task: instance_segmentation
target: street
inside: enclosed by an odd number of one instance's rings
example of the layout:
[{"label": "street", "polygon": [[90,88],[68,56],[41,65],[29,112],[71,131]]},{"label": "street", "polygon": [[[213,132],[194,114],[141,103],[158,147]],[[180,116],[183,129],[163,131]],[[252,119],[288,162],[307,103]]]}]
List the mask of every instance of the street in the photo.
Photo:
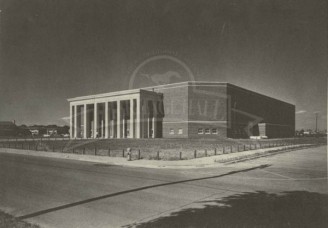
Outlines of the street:
[{"label": "street", "polygon": [[304,149],[229,165],[212,168],[184,169],[165,169],[135,168],[85,162],[0,153],[0,209],[24,220],[38,224],[43,227],[204,227],[327,227],[328,223],[327,218],[327,146]]}]

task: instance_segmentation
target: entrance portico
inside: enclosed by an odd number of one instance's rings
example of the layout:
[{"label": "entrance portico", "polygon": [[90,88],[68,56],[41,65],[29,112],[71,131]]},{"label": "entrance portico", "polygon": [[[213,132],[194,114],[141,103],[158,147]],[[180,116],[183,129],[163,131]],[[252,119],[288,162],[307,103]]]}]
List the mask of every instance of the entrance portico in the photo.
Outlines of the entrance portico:
[{"label": "entrance portico", "polygon": [[162,107],[163,97],[161,93],[145,90],[138,89],[134,90],[130,90],[97,95],[80,97],[68,99],[70,103],[70,137],[73,138],[134,138],[157,138],[162,137],[162,123],[164,114],[161,107]]}]

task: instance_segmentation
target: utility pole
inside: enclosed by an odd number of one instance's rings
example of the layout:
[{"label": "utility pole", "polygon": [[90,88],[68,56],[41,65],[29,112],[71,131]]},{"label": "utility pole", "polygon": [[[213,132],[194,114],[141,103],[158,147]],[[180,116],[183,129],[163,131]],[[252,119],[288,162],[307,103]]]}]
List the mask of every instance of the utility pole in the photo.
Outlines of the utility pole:
[{"label": "utility pole", "polygon": [[318,131],[317,125],[318,119],[318,112],[315,112],[316,124],[315,132],[317,133]]}]

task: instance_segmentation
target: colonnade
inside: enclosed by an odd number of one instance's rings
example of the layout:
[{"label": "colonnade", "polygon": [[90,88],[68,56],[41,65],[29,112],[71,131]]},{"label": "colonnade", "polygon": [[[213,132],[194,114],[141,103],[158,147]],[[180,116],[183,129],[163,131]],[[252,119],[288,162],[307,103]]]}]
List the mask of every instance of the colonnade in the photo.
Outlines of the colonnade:
[{"label": "colonnade", "polygon": [[162,136],[162,117],[159,113],[158,109],[160,100],[153,100],[141,99],[138,96],[137,98],[117,100],[113,100],[92,102],[88,101],[84,103],[79,102],[75,104],[74,102],[70,102],[70,138],[82,138],[86,139],[91,138],[157,138]]}]

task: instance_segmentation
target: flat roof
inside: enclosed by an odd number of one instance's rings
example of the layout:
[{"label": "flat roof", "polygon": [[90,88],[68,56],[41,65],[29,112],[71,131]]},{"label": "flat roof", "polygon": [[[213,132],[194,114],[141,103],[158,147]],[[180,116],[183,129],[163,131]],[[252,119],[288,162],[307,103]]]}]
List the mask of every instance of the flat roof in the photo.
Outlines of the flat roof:
[{"label": "flat roof", "polygon": [[[93,95],[81,96],[67,99],[67,101],[71,102],[72,101],[78,101],[88,99],[93,99],[107,97],[119,96],[121,95],[134,94],[144,92],[155,92],[151,90],[154,90],[159,89],[163,88],[163,89],[175,87],[179,86],[185,86],[202,85],[206,86],[207,85],[223,85],[238,89],[255,94],[278,101],[291,105],[293,105],[293,104],[274,98],[245,88],[229,83],[225,82],[221,82],[201,81],[183,81],[185,82],[180,82],[168,84],[151,86],[149,87],[145,87],[134,89],[124,90],[98,94]],[[156,90],[155,93],[157,93]]]}]

